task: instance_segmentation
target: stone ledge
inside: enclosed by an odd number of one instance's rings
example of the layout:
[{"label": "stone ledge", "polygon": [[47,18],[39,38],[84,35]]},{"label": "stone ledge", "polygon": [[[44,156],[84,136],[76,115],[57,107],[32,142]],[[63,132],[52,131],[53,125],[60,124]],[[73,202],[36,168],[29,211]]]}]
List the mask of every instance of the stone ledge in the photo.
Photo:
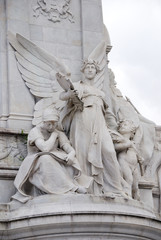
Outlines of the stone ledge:
[{"label": "stone ledge", "polygon": [[18,239],[35,240],[44,240],[55,239],[68,240],[73,239],[94,240],[98,239],[103,240],[107,239],[114,240],[160,240],[161,232],[161,218],[159,215],[155,215],[152,209],[140,202],[133,200],[127,200],[120,198],[111,199],[105,196],[99,196],[75,194],[69,194],[67,195],[45,195],[37,197],[24,204],[14,201],[1,206],[0,217],[0,235],[2,240],[13,240]]},{"label": "stone ledge", "polygon": [[90,240],[97,239],[105,240],[109,239],[126,240],[134,239],[143,240],[160,240],[161,229],[160,228],[160,222],[155,220],[129,216],[123,215],[111,214],[113,215],[102,213],[98,214],[92,213],[82,214],[73,214],[53,216],[41,216],[38,218],[29,218],[25,220],[17,221],[8,224],[8,228],[5,230],[3,227],[3,233],[0,231],[3,235],[0,235],[2,240],[28,239],[35,240],[61,239],[65,240],[76,239]]},{"label": "stone ledge", "polygon": [[[15,169],[8,169],[10,168],[6,169],[1,169],[0,167],[0,180],[5,179],[13,180],[14,179],[16,175],[18,170]],[[18,169],[18,167],[16,168]]]},{"label": "stone ledge", "polygon": [[[49,214],[47,215],[54,214],[54,215],[61,214],[66,214],[74,212],[76,213],[91,212],[105,212],[112,213],[114,212],[118,214],[127,214],[154,218],[156,216],[154,213],[152,208],[142,202],[130,199],[126,200],[122,197],[116,197],[115,199],[111,199],[109,196],[103,195],[98,196],[92,195],[84,194],[70,193],[72,194],[56,195],[48,195],[48,194],[36,197],[29,201],[25,204],[19,202],[15,200],[9,203],[10,209],[10,219],[13,220],[24,218],[32,217],[34,212],[34,217],[44,214]],[[16,218],[14,217],[16,212]]]},{"label": "stone ledge", "polygon": [[0,127],[0,134],[10,134],[23,135],[27,135],[29,131],[21,129],[22,130],[16,130],[9,128],[4,128]]}]

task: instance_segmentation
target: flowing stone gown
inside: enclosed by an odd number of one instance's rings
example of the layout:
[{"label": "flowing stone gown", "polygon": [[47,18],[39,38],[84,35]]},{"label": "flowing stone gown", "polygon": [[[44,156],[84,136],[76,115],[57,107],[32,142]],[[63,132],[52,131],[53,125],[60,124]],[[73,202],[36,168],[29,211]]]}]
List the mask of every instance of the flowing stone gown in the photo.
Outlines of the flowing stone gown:
[{"label": "flowing stone gown", "polygon": [[[65,162],[65,159],[67,155],[63,150],[63,145],[69,141],[63,132],[57,130],[58,136],[52,151],[48,152],[41,152],[35,144],[36,139],[40,138],[44,140],[44,137],[39,127],[34,127],[30,132],[28,138],[28,156],[24,160],[21,165],[17,175],[14,183],[18,191],[12,198],[17,200],[21,202],[25,202],[29,200],[34,193],[32,191],[32,186],[36,187],[37,193],[40,191],[39,195],[46,193],[51,194],[63,194],[71,191],[75,192],[78,188],[78,184],[74,181],[75,173],[72,167],[67,165]],[[75,164],[74,166],[78,173],[80,170],[80,166]]]},{"label": "flowing stone gown", "polygon": [[89,176],[93,176],[94,180],[93,189],[94,194],[105,193],[109,192],[118,193],[122,191],[121,184],[121,177],[115,151],[114,148],[105,119],[104,114],[107,107],[104,101],[104,93],[100,90],[96,88],[81,81],[81,82],[74,84],[75,88],[78,92],[79,98],[84,102],[84,107],[83,111],[79,111],[75,108],[69,100],[63,117],[62,122],[66,129],[66,130],[71,132],[69,134],[72,145],[75,149],[77,158],[81,167],[82,171]]}]

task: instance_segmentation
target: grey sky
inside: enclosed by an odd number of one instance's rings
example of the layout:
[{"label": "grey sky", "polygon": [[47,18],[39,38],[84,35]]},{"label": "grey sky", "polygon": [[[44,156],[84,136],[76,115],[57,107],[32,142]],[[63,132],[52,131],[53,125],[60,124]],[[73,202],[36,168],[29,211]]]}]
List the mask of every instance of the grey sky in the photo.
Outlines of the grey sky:
[{"label": "grey sky", "polygon": [[104,20],[105,25],[106,25],[110,35],[111,43],[113,47],[109,56],[110,63],[109,66],[114,71],[116,80],[119,88],[123,94],[129,97],[140,113],[157,124],[161,126],[161,0],[102,0]]}]

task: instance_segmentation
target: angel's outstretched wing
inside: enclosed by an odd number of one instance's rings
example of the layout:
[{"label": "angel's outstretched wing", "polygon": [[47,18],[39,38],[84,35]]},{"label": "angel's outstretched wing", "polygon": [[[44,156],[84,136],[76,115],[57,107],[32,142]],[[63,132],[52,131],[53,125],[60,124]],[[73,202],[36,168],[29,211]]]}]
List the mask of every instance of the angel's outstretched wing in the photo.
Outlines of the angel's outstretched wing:
[{"label": "angel's outstretched wing", "polygon": [[104,80],[106,81],[105,77],[107,77],[106,73],[107,69],[107,61],[106,50],[112,48],[111,45],[109,34],[107,30],[106,26],[104,26],[104,32],[103,39],[96,47],[91,53],[88,58],[94,60],[99,66],[99,74],[98,72],[95,78],[95,87],[101,89],[105,86],[104,81]]},{"label": "angel's outstretched wing", "polygon": [[103,41],[101,41],[91,53],[88,58],[89,59],[91,59],[95,61],[99,66],[99,71],[96,76],[95,79],[95,87],[100,88],[98,89],[102,89],[103,88],[103,84],[105,76],[105,68],[107,64],[106,55],[106,43],[103,39]]},{"label": "angel's outstretched wing", "polygon": [[62,90],[61,86],[59,84],[56,79],[56,73],[60,73],[60,74],[69,78],[71,74],[69,70],[65,64],[60,60],[53,56],[52,56],[42,49],[33,43],[17,33],[16,36],[10,32],[8,34],[10,44],[11,44],[15,51],[15,55],[17,60],[17,65],[23,79],[33,95],[39,98],[43,98],[35,105],[35,110],[34,114],[33,125],[37,125],[41,121],[42,111],[46,108],[52,104],[56,106],[57,108],[61,108],[64,103],[59,99],[59,95]]}]

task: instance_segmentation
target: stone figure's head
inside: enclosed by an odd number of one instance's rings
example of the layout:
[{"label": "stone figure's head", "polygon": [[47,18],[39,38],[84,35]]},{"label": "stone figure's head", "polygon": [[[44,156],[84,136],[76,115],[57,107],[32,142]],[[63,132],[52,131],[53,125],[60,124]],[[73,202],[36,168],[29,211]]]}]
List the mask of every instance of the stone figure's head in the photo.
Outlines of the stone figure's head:
[{"label": "stone figure's head", "polygon": [[94,78],[96,75],[100,70],[98,63],[96,61],[89,59],[88,59],[84,61],[82,66],[81,70],[84,74],[86,78],[90,80],[94,79]]},{"label": "stone figure's head", "polygon": [[129,120],[125,119],[127,120],[122,120],[119,122],[118,131],[121,135],[122,134],[131,133],[131,137],[132,139],[136,131],[136,127],[133,121]]},{"label": "stone figure's head", "polygon": [[43,121],[43,129],[47,130],[49,132],[53,132],[56,128],[58,124],[59,119],[59,115],[57,110],[53,108],[48,108],[44,110],[43,113],[42,117]]}]

